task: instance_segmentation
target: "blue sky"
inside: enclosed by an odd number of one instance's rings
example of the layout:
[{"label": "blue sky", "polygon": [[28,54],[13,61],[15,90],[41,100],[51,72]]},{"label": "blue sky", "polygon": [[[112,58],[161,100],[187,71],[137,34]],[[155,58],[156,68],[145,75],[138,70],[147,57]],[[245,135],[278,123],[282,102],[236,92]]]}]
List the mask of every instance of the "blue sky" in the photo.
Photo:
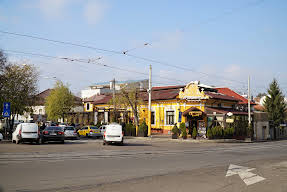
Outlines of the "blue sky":
[{"label": "blue sky", "polygon": [[[163,62],[162,64],[154,63],[122,55],[48,42],[0,33],[0,48],[7,50],[12,50],[43,54],[60,57],[91,59],[102,57],[99,61],[101,65],[86,63],[68,62],[58,59],[50,59],[27,55],[7,53],[11,61],[30,63],[35,65],[40,72],[39,91],[53,86],[55,77],[70,85],[71,90],[75,93],[94,83],[109,81],[114,77],[118,80],[147,79],[147,75],[131,72],[136,71],[143,73],[148,73],[149,64],[152,64],[154,85],[165,85],[182,84],[195,80],[199,80],[204,84],[230,87],[236,91],[247,92],[247,76],[251,75],[251,83],[252,93],[264,92],[273,78],[277,78],[284,93],[286,94],[287,84],[286,70],[287,66],[287,21],[287,1],[281,0],[240,0],[236,1],[224,0],[191,0],[181,1],[149,0],[141,1],[127,0],[123,1],[101,0],[32,0],[20,1],[0,0],[0,30],[77,43],[110,50],[122,51],[134,49],[127,53]],[[115,70],[102,66],[102,64],[119,67],[128,70],[124,71]],[[171,67],[163,64],[166,63],[179,67]],[[143,43],[149,43],[146,47]]]}]

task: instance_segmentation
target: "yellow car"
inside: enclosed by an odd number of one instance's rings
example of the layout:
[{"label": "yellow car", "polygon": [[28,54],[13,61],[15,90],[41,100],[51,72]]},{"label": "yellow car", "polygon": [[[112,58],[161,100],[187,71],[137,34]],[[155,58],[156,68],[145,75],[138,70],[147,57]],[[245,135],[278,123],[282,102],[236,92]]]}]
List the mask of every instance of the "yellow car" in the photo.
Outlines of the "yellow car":
[{"label": "yellow car", "polygon": [[100,137],[102,136],[99,128],[95,126],[89,125],[87,126],[85,126],[78,130],[77,132],[79,136],[94,137]]}]

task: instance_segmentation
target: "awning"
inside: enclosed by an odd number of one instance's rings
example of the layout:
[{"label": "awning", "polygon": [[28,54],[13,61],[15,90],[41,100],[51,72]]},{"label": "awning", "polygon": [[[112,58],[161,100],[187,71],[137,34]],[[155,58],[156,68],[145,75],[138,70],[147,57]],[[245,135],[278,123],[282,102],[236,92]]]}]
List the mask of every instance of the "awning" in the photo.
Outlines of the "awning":
[{"label": "awning", "polygon": [[213,112],[215,112],[221,114],[226,114],[230,112],[234,114],[232,115],[248,115],[248,112],[234,110],[234,109],[218,108],[206,107],[205,110],[206,113],[209,114],[213,114]]}]

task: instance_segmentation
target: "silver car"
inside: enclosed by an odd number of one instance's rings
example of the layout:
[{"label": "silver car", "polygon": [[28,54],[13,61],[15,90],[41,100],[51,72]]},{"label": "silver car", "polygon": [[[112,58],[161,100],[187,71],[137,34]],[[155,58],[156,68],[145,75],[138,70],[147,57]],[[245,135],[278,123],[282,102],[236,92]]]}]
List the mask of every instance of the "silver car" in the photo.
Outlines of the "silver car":
[{"label": "silver car", "polygon": [[64,130],[65,139],[77,139],[78,137],[76,129],[72,126],[66,126],[65,125]]}]

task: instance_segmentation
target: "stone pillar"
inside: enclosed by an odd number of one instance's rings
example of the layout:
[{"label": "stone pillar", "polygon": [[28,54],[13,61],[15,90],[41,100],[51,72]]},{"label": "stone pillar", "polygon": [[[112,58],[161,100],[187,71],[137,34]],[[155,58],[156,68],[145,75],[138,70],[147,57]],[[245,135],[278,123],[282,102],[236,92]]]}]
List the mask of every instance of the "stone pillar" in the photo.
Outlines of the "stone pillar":
[{"label": "stone pillar", "polygon": [[106,111],[104,113],[104,122],[107,123],[108,123],[108,119],[109,113],[110,112]]},{"label": "stone pillar", "polygon": [[96,125],[98,122],[98,112],[94,112],[94,124]]}]

